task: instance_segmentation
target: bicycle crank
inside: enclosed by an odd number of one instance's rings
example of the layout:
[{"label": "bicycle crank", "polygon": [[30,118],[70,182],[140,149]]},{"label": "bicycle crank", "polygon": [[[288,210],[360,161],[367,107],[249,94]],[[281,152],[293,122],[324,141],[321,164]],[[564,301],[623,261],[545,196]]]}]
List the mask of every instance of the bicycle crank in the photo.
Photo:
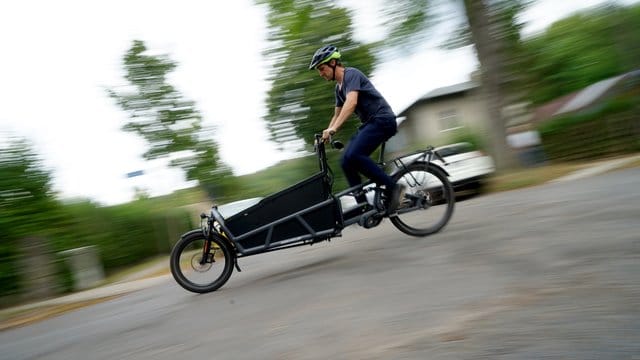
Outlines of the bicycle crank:
[{"label": "bicycle crank", "polygon": [[381,222],[383,218],[383,216],[379,214],[374,214],[367,216],[363,216],[359,221],[359,225],[367,229],[372,228],[379,225]]}]

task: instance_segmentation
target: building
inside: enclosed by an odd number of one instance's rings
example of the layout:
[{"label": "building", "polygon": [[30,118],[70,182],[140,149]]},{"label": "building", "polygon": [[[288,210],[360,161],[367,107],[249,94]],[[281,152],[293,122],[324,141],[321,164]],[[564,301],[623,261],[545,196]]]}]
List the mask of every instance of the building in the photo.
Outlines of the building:
[{"label": "building", "polygon": [[[398,114],[399,123],[398,134],[390,139],[387,144],[387,153],[393,155],[406,150],[428,145],[441,145],[448,142],[452,132],[459,129],[463,129],[472,134],[481,135],[487,133],[489,119],[486,103],[482,95],[479,83],[474,80],[433,90],[418,99]],[[534,109],[530,109],[527,103],[519,103],[504,107],[505,127],[517,126],[527,122],[533,126],[556,116],[583,112],[598,108],[604,102],[622,94],[640,94],[640,70],[636,70],[600,81],[573,93],[566,95]]]},{"label": "building", "polygon": [[486,105],[479,91],[480,87],[476,82],[471,81],[435,89],[427,93],[398,114],[399,121],[398,134],[389,140],[387,147],[388,152],[392,154],[420,145],[440,145],[446,142],[452,131],[464,128],[474,133],[484,133],[488,119]]}]

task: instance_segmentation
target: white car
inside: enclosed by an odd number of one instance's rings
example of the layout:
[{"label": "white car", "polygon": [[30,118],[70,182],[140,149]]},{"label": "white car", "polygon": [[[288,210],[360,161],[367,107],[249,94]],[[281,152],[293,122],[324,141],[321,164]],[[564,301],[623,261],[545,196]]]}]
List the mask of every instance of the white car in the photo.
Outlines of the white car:
[{"label": "white car", "polygon": [[434,160],[434,162],[439,164],[450,174],[449,178],[456,192],[467,190],[479,191],[489,176],[495,172],[495,165],[493,159],[489,156],[480,151],[475,149],[470,143],[462,142],[438,147],[434,150],[445,160],[445,165],[439,160]]},{"label": "white car", "polygon": [[[489,176],[495,172],[495,165],[493,159],[479,150],[475,150],[472,144],[465,142],[461,142],[438,147],[434,149],[445,161],[444,165],[439,159],[431,160],[447,171],[455,192],[461,192],[470,190],[475,193],[478,193]],[[341,198],[343,208],[348,208],[356,205],[356,201],[350,196],[346,196]],[[402,158],[403,162],[408,162],[420,156],[422,154],[417,154]],[[370,203],[373,203],[373,192],[368,192],[367,197]],[[369,185],[372,187],[376,185]]]},{"label": "white car", "polygon": [[[495,172],[495,165],[493,159],[479,150],[475,150],[471,144],[466,142],[461,142],[438,147],[433,150],[444,159],[444,163],[438,159],[434,159],[431,161],[439,165],[449,173],[449,178],[456,192],[471,190],[478,193],[489,176]],[[421,155],[419,154],[403,158],[403,161],[409,161]]]}]

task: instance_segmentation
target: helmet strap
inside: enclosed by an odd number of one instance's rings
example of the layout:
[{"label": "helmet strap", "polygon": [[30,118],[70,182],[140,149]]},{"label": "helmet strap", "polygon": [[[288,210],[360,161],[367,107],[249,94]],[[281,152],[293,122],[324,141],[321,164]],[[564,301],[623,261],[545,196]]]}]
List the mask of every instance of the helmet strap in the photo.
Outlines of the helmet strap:
[{"label": "helmet strap", "polygon": [[329,67],[332,68],[333,72],[332,82],[333,81],[337,80],[336,79],[336,73],[337,61],[334,61],[333,64],[333,66],[328,64]]}]

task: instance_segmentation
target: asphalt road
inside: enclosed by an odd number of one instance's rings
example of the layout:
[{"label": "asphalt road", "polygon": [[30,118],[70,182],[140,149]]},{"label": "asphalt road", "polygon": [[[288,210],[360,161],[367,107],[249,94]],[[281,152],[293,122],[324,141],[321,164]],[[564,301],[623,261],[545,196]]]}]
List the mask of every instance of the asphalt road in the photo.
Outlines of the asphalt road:
[{"label": "asphalt road", "polygon": [[234,272],[229,282],[219,291],[203,295],[190,294],[171,281],[32,325],[0,332],[0,359],[312,359],[640,359],[640,169],[636,168],[574,181],[473,198],[458,203],[452,221],[443,232],[427,238],[413,238],[396,231],[388,221],[371,231],[355,227],[344,230],[344,236],[328,243],[265,254],[241,260],[242,273]]}]

